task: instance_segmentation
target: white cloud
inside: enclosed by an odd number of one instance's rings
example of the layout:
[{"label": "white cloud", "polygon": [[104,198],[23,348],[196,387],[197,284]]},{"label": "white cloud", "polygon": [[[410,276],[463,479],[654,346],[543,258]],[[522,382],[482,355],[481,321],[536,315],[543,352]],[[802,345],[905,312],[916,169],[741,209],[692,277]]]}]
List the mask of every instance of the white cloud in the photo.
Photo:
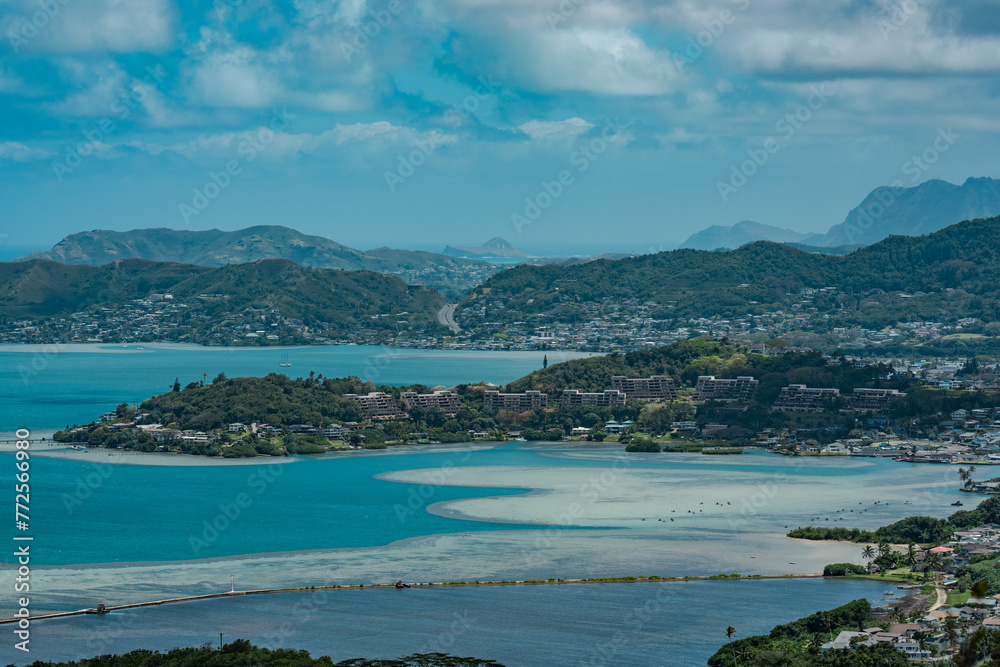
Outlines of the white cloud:
[{"label": "white cloud", "polygon": [[531,120],[517,127],[534,140],[544,139],[548,140],[557,139],[573,138],[593,128],[592,124],[578,117],[574,117],[561,121],[547,121]]},{"label": "white cloud", "polygon": [[40,148],[33,148],[19,142],[7,141],[9,142],[0,142],[0,160],[8,160],[22,162],[38,159],[42,159],[54,155],[51,152]]},{"label": "white cloud", "polygon": [[214,107],[261,108],[278,103],[284,91],[276,73],[260,61],[264,58],[254,50],[245,46],[236,45],[209,52],[194,61],[190,85],[192,97],[199,102]]},{"label": "white cloud", "polygon": [[636,96],[664,94],[675,90],[681,77],[671,61],[669,53],[650,49],[640,37],[626,29],[589,29],[537,30],[514,34],[466,35],[457,40],[455,46],[457,57],[487,71],[497,72],[497,78],[535,92],[579,91],[607,95],[632,95]]},{"label": "white cloud", "polygon": [[169,145],[133,141],[126,144],[157,156],[168,151],[179,153],[194,161],[216,161],[220,159],[237,157],[241,147],[253,141],[256,146],[266,146],[258,153],[264,158],[270,160],[284,160],[299,154],[322,155],[329,154],[346,145],[367,145],[376,148],[398,145],[413,145],[418,141],[433,142],[437,145],[454,145],[459,139],[452,135],[418,131],[411,128],[394,125],[386,121],[378,121],[370,123],[339,124],[321,133],[273,131],[263,126],[249,130],[200,136],[188,142]]},{"label": "white cloud", "polygon": [[27,38],[18,45],[26,51],[50,53],[75,53],[93,51],[124,52],[159,52],[169,47],[174,41],[174,9],[168,0],[144,0],[140,2],[129,0],[54,0],[45,4],[29,0],[12,0],[0,28],[8,35],[12,32]]},{"label": "white cloud", "polygon": [[112,61],[97,65],[70,59],[62,60],[64,74],[75,88],[74,92],[68,94],[61,100],[49,105],[50,111],[55,114],[72,117],[99,117],[112,115],[112,108],[116,101],[126,98],[128,78],[123,70]]}]

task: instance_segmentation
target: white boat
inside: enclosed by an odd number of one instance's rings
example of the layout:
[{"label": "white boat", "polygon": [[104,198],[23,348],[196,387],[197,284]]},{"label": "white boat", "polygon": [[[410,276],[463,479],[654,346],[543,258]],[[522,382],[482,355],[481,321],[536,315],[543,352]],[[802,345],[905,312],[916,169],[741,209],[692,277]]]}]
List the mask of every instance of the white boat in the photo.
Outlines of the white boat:
[{"label": "white boat", "polygon": [[289,367],[292,365],[291,364],[288,360],[288,354],[283,354],[279,366],[284,367]]}]

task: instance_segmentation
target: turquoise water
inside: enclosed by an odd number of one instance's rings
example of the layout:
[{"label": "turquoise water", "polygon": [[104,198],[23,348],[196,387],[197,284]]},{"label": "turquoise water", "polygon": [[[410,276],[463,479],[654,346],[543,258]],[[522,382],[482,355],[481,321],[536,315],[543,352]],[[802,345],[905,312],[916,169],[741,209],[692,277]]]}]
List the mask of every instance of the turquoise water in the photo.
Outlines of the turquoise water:
[{"label": "turquoise water", "polygon": [[578,665],[582,666],[701,665],[725,642],[725,626],[735,626],[738,638],[768,632],[771,627],[860,598],[878,599],[886,585],[875,581],[795,580],[701,582],[411,589],[402,591],[386,589],[298,593],[223,599],[114,612],[104,617],[85,616],[32,623],[32,652],[29,657],[11,648],[11,641],[0,642],[0,663],[26,664],[34,660],[63,660],[139,649],[164,650],[179,646],[217,645],[221,632],[225,642],[244,637],[257,645],[308,650],[313,656],[330,655],[335,661],[358,657],[385,658],[438,650],[456,655],[490,658],[510,666]]},{"label": "turquoise water", "polygon": [[[359,456],[256,466],[143,466],[90,463],[36,457],[33,461],[32,514],[40,519],[35,522],[37,562],[52,565],[85,563],[187,560],[244,554],[385,545],[392,541],[430,534],[525,528],[520,526],[444,518],[425,511],[427,504],[448,500],[525,493],[516,489],[484,489],[404,484],[374,479],[373,475],[386,471],[439,466],[446,460],[462,466],[471,459],[470,452],[397,456]],[[0,458],[13,469],[12,454]]]},{"label": "turquoise water", "polygon": [[[254,466],[156,466],[107,464],[115,458],[94,452],[89,462],[34,457],[32,467],[32,505],[38,562],[48,565],[112,562],[169,561],[276,552],[382,546],[394,541],[431,534],[522,529],[554,524],[553,516],[565,500],[552,500],[553,508],[511,523],[451,518],[426,511],[430,504],[462,498],[500,497],[527,493],[536,478],[525,479],[524,488],[476,488],[474,480],[469,486],[444,486],[457,469],[468,466],[505,467],[528,471],[563,468],[606,471],[611,468],[602,455],[621,457],[621,453],[609,446],[585,448],[594,458],[577,458],[580,446],[509,443],[479,449],[458,445],[454,449],[417,447],[372,454],[350,454],[318,459],[303,457],[291,463]],[[705,498],[726,498],[727,489],[754,475],[766,480],[782,474],[788,486],[795,482],[810,492],[819,488],[811,483],[866,489],[901,467],[896,462],[879,460],[866,465],[850,465],[852,461],[825,461],[828,465],[799,466],[800,461],[764,453],[748,453],[741,457],[708,457],[696,454],[630,456],[617,466],[689,477],[684,485],[705,488]],[[791,505],[772,503],[735,524],[740,530],[772,532],[777,524],[807,525],[816,511],[815,504],[791,499]],[[851,527],[875,527],[913,513],[912,506],[872,504],[868,499],[865,514],[852,519]],[[712,515],[690,519],[674,514],[681,522],[696,521],[699,530],[730,532],[734,525],[726,519],[740,514],[738,503]],[[419,483],[403,483],[376,479],[380,473],[426,469]],[[953,488],[929,491],[932,504],[948,510]],[[940,471],[934,467],[910,469],[916,482]],[[0,455],[0,464],[13,469],[13,453]]]},{"label": "turquoise water", "polygon": [[[231,377],[262,376],[276,371],[293,377],[306,376],[311,370],[328,377],[356,376],[375,383],[397,385],[418,383],[449,386],[480,381],[505,384],[542,367],[543,357],[547,355],[550,363],[589,355],[570,352],[502,352],[423,350],[405,350],[372,346],[317,346],[294,348],[214,348],[144,344],[127,346],[95,345],[39,346],[0,345],[0,432],[24,427],[35,430],[61,428],[68,424],[89,422],[123,402],[140,402],[150,396],[168,391],[177,377],[184,384],[214,378],[220,371]],[[285,354],[292,367],[278,366]]]}]

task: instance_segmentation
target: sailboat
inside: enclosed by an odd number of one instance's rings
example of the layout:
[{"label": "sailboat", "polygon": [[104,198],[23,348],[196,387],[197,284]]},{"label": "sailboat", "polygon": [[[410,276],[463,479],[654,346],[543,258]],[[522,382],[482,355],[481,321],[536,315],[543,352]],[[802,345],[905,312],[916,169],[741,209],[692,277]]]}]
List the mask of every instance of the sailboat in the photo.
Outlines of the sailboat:
[{"label": "sailboat", "polygon": [[284,367],[289,367],[292,365],[291,364],[288,359],[288,354],[283,354],[279,366]]}]

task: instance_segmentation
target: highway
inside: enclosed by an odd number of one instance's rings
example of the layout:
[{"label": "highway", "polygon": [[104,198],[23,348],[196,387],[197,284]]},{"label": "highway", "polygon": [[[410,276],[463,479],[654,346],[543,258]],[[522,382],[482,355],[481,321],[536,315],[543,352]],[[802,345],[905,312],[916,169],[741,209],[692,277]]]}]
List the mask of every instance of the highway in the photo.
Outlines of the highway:
[{"label": "highway", "polygon": [[440,324],[446,326],[454,332],[457,333],[461,331],[454,318],[454,314],[458,304],[445,304],[437,314],[437,319]]}]

